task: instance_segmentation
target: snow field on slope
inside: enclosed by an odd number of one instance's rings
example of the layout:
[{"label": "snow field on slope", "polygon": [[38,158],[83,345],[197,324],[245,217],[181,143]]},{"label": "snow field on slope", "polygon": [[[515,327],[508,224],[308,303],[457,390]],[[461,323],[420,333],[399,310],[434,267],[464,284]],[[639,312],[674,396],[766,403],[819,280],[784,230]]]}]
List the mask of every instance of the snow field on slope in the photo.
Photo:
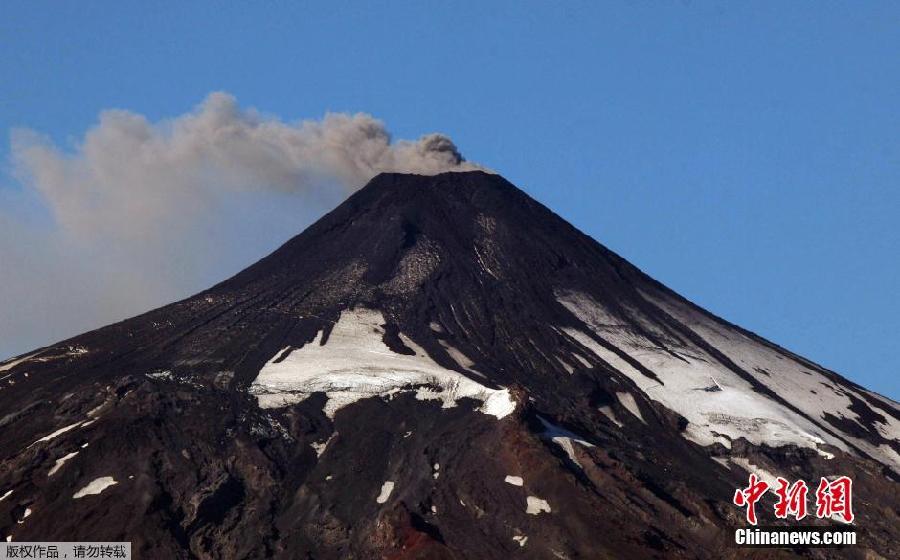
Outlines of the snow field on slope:
[{"label": "snow field on slope", "polygon": [[[848,395],[852,395],[870,409],[884,418],[884,422],[874,421],[873,426],[883,438],[890,440],[900,440],[900,422],[882,408],[871,404],[857,391],[847,385],[840,386],[818,371],[816,367],[779,352],[774,348],[758,342],[738,331],[729,329],[679,302],[667,302],[644,294],[647,298],[683,323],[761,383],[782,397],[807,415],[831,429],[840,433],[843,438],[883,463],[893,465],[896,471],[900,473],[900,456],[886,444],[877,445],[837,429],[825,420],[826,413],[855,422],[865,428],[859,415],[850,408],[853,404]],[[885,409],[891,405],[882,397],[875,400],[885,403]]]},{"label": "snow field on slope", "polygon": [[343,407],[365,398],[389,396],[400,391],[414,391],[418,400],[440,400],[444,408],[454,407],[459,399],[468,397],[482,402],[481,412],[501,419],[515,410],[515,403],[507,389],[491,389],[455,371],[446,369],[432,360],[424,350],[401,333],[402,342],[416,352],[415,356],[394,353],[383,341],[385,319],[380,311],[368,309],[344,310],[325,344],[321,345],[323,332],[319,332],[314,341],[294,350],[280,363],[275,361],[287,348],[277,354],[263,367],[251,385],[250,392],[255,395],[261,408],[277,408],[300,402],[316,392],[324,392],[328,399],[324,411],[330,418]]},{"label": "snow field on slope", "polygon": [[[775,401],[755,391],[749,382],[708,356],[702,355],[683,356],[683,361],[660,348],[654,348],[649,340],[637,341],[633,334],[619,335],[610,327],[609,313],[590,296],[576,292],[559,292],[557,300],[600,337],[625,352],[659,377],[663,384],[646,376],[579,329],[565,328],[561,330],[632,380],[648,397],[685,417],[689,422],[685,432],[686,437],[703,446],[718,442],[730,448],[730,439],[743,437],[752,443],[779,446],[790,444],[817,449],[818,444],[827,443],[846,450],[847,446],[844,442],[827,434],[818,426]],[[691,354],[700,354],[699,350],[691,348]]]}]

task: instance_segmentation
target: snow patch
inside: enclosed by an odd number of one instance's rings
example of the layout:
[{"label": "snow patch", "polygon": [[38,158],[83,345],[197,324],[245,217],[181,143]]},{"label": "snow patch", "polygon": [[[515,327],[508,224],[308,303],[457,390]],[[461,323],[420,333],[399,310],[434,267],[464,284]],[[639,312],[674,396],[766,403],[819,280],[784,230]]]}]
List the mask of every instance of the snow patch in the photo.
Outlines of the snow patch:
[{"label": "snow patch", "polygon": [[526,545],[528,538],[527,536],[513,536],[512,539],[518,543],[520,547],[524,547]]},{"label": "snow patch", "polygon": [[10,370],[18,365],[27,361],[41,353],[42,352],[36,352],[17,359],[9,361],[2,365],[0,365],[0,372],[2,372]]},{"label": "snow patch", "polygon": [[574,367],[564,360],[562,358],[556,357],[557,362],[559,362],[567,373],[571,375],[574,371]]},{"label": "snow patch", "polygon": [[526,499],[526,514],[537,515],[543,512],[551,513],[551,508],[549,504],[546,500],[533,496],[528,496]]},{"label": "snow patch", "polygon": [[102,403],[88,411],[87,416],[89,417],[93,417],[102,410],[107,403],[107,401],[102,402]]},{"label": "snow patch", "polygon": [[394,481],[385,481],[382,486],[380,493],[376,500],[377,504],[382,504],[386,502],[389,498],[394,488]]},{"label": "snow patch", "polygon": [[598,408],[598,411],[605,416],[611,421],[618,427],[623,427],[623,423],[616,417],[613,410],[608,406],[603,406]]},{"label": "snow patch", "polygon": [[314,442],[310,444],[316,453],[317,457],[321,457],[321,456],[325,451],[327,447],[330,442],[337,434],[337,432],[333,432],[324,442]]},{"label": "snow patch", "polygon": [[64,427],[59,429],[52,433],[37,440],[28,446],[28,448],[32,447],[38,443],[49,441],[59,436],[84,424],[84,421],[80,421],[73,424]]},{"label": "snow patch", "polygon": [[516,401],[512,398],[508,389],[502,389],[495,393],[490,394],[484,402],[484,404],[479,410],[485,414],[492,415],[500,419],[514,412],[516,408]]},{"label": "snow patch", "polygon": [[22,518],[17,521],[18,524],[23,524],[25,519],[27,518],[33,513],[31,508],[26,508],[23,514]]},{"label": "snow patch", "polygon": [[616,395],[621,405],[644,423],[647,423],[643,418],[640,410],[632,394],[627,392],[617,392]]},{"label": "snow patch", "polygon": [[507,483],[515,486],[519,486],[519,487],[523,486],[524,482],[523,478],[518,476],[507,475],[503,481]]},{"label": "snow patch", "polygon": [[323,333],[319,333],[314,341],[292,352],[281,362],[275,362],[288,348],[278,353],[263,367],[250,387],[250,393],[256,395],[260,408],[278,408],[302,401],[315,392],[324,392],[328,399],[324,411],[330,419],[343,407],[365,398],[389,396],[399,391],[415,390],[417,400],[441,400],[444,408],[454,407],[460,398],[471,398],[482,401],[481,412],[502,418],[514,411],[516,406],[508,389],[491,389],[457,372],[443,368],[420,349],[414,348],[416,356],[393,353],[383,342],[385,320],[380,311],[368,309],[344,310],[325,344],[321,345]]},{"label": "snow patch", "polygon": [[561,448],[567,455],[572,462],[576,464],[579,468],[583,468],[576,456],[573,444],[574,441],[587,448],[591,448],[595,446],[574,433],[552,423],[551,423],[538,414],[538,418],[544,428],[544,432],[540,436],[550,440]]},{"label": "snow patch", "polygon": [[54,465],[49,471],[47,476],[49,477],[54,475],[66,462],[78,455],[79,451],[75,451],[68,454],[56,460]]},{"label": "snow patch", "polygon": [[111,476],[103,476],[92,481],[78,491],[73,495],[73,499],[79,499],[86,496],[99,494],[109,487],[119,483]]},{"label": "snow patch", "polygon": [[741,467],[749,473],[752,474],[756,474],[759,479],[769,484],[771,488],[778,488],[777,477],[779,476],[769,471],[751,463],[750,460],[744,457],[731,457],[730,462]]},{"label": "snow patch", "polygon": [[828,460],[834,459],[835,455],[824,450],[817,448],[816,447],[816,452],[821,456]]},{"label": "snow patch", "polygon": [[454,361],[463,369],[470,370],[475,366],[474,362],[469,358],[465,354],[442,339],[438,339],[439,343]]},{"label": "snow patch", "polygon": [[0,501],[3,501],[13,493],[13,491],[14,490],[10,489],[0,497]]}]

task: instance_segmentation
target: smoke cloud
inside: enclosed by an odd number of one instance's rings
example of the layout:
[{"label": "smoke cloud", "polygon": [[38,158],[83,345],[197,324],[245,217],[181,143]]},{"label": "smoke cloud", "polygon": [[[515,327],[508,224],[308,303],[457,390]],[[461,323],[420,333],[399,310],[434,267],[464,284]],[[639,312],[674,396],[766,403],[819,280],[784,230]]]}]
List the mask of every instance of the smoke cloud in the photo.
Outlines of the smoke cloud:
[{"label": "smoke cloud", "polygon": [[426,174],[484,168],[466,161],[449,138],[438,133],[394,142],[384,123],[367,114],[331,113],[321,119],[290,123],[239,106],[234,96],[214,92],[190,113],[155,123],[137,113],[114,109],[100,113],[99,121],[72,150],[66,151],[31,130],[15,130],[11,136],[11,165],[19,188],[0,189],[0,358],[173,301],[216,282],[267,253],[379,173],[390,171]]}]

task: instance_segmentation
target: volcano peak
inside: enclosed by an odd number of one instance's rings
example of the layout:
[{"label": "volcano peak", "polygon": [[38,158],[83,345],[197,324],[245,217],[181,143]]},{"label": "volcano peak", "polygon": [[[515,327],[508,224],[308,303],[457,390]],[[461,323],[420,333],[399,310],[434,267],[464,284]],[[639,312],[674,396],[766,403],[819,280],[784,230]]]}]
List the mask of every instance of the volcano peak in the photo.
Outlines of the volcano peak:
[{"label": "volcano peak", "polygon": [[[472,170],[431,176],[383,173],[309,228],[243,272],[191,298],[57,344],[2,365],[0,404],[8,413],[0,422],[5,468],[0,471],[0,508],[17,540],[132,540],[143,557],[340,557],[447,558],[566,557],[733,556],[734,492],[753,474],[814,480],[837,473],[850,475],[868,507],[858,512],[860,543],[885,557],[900,535],[894,519],[879,512],[897,510],[896,484],[900,470],[900,406],[701,309],[646,275],[495,174]],[[71,497],[98,480],[114,480],[90,497]],[[73,523],[81,519],[97,520],[90,528]],[[25,506],[38,512],[24,521]]]}]

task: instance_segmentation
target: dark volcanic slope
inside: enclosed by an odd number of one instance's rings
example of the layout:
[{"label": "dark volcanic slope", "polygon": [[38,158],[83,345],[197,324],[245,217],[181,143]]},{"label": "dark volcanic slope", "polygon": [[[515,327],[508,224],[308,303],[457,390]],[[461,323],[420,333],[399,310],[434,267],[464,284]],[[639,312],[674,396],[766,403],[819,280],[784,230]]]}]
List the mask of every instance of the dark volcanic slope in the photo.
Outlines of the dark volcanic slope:
[{"label": "dark volcanic slope", "polygon": [[[897,404],[699,309],[581,233],[497,175],[473,172],[433,176],[381,175],[313,226],[237,276],[187,300],[29,354],[0,366],[0,532],[17,540],[132,540],[139,558],[698,558],[751,556],[732,545],[732,529],[745,523],[731,501],[735,488],[746,484],[747,471],[816,483],[820,476],[852,475],[860,546],[852,550],[762,550],[757,557],[808,556],[899,557],[900,409]],[[759,508],[764,521],[771,521],[771,501]]]}]

